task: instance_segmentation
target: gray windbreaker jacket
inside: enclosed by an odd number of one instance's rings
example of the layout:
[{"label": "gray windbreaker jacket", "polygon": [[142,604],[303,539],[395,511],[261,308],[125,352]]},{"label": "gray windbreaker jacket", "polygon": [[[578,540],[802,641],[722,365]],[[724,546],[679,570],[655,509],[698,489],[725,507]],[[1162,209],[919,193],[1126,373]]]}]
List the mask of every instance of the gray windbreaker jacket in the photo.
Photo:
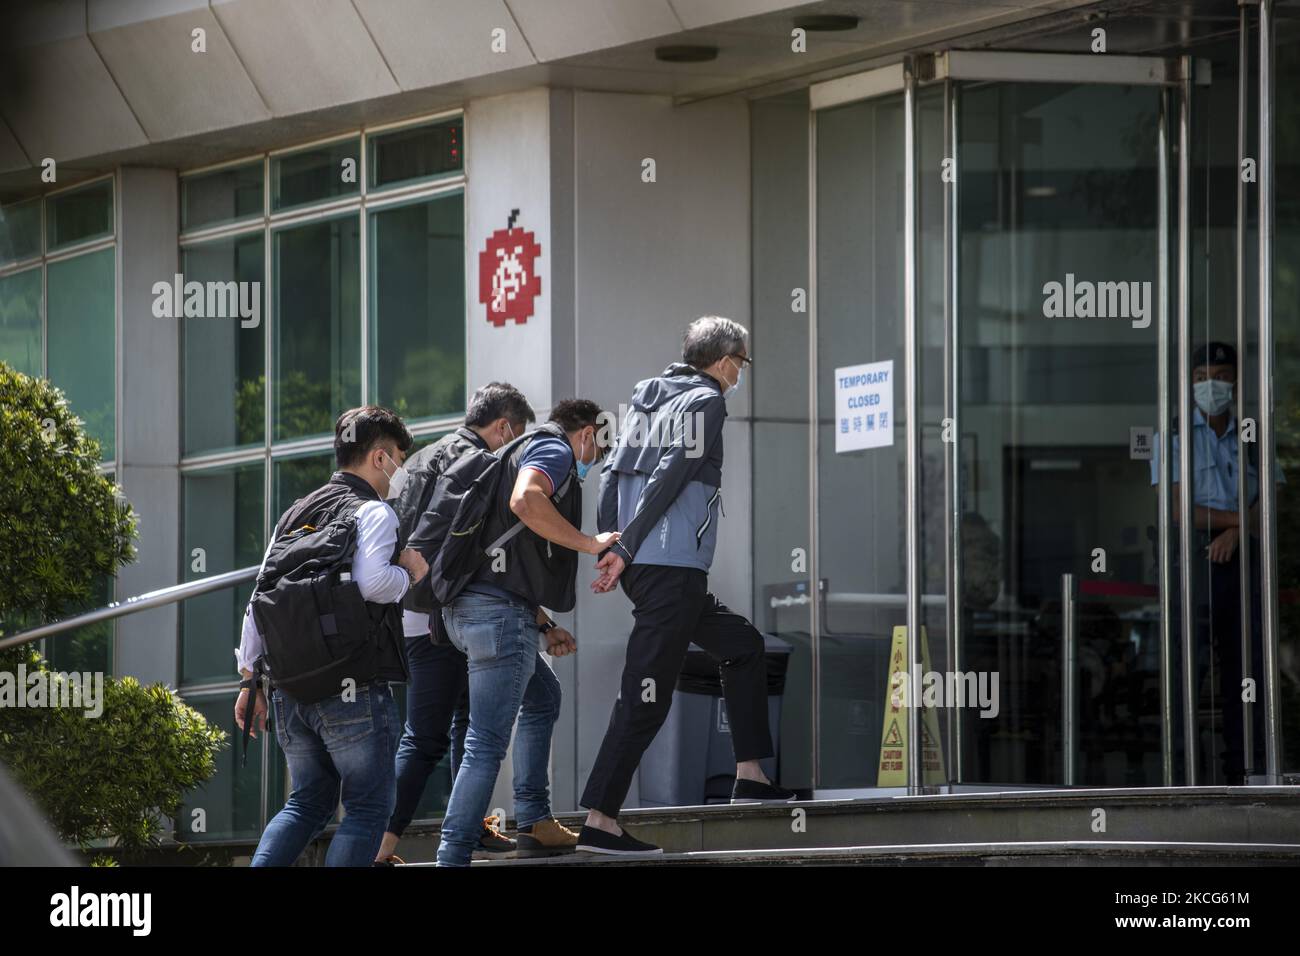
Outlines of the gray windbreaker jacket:
[{"label": "gray windbreaker jacket", "polygon": [[602,468],[597,517],[599,531],[622,531],[616,548],[628,563],[680,566],[709,570],[714,552],[721,505],[722,429],[727,414],[725,401],[718,383],[685,363],[673,363],[659,376],[641,381],[634,389],[631,406],[617,439]]}]

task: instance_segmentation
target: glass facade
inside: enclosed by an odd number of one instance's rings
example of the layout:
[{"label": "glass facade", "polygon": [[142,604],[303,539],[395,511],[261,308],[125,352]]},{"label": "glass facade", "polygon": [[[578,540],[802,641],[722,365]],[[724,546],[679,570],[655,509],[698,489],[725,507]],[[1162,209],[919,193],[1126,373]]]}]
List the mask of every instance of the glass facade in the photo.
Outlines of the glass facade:
[{"label": "glass facade", "polygon": [[[83,421],[88,435],[98,441],[105,474],[114,475],[117,450],[117,306],[114,180],[110,177],[0,207],[0,360],[26,375],[46,377],[66,394],[70,407]],[[82,671],[111,672],[113,625],[102,623],[53,637],[43,642],[43,651],[57,668]],[[103,606],[113,599],[114,581],[105,578],[85,610]]]},{"label": "glass facade", "polygon": [[[334,469],[333,424],[339,413],[364,401],[386,403],[400,413],[423,445],[463,419],[465,402],[464,178],[461,121],[459,117],[399,127],[187,174],[181,177],[181,267],[185,281],[233,289],[241,312],[183,319],[181,349],[182,443],[182,568],[185,581],[259,564],[276,519],[298,498],[322,484]],[[237,678],[234,659],[251,584],[190,598],[181,605],[181,693],[224,725],[229,723]],[[264,759],[269,774],[263,786],[261,750],[242,769],[224,752],[218,776],[186,806],[207,810],[207,833],[190,832],[178,821],[178,840],[240,840],[260,833],[264,789],[267,812],[274,814],[286,796],[283,757],[272,747]],[[450,789],[431,785],[424,810],[440,810]],[[366,150],[384,169],[367,178],[357,162]],[[401,191],[372,197],[368,183]]]},{"label": "glass facade", "polygon": [[[1059,83],[1015,53],[988,53],[992,81],[955,74],[918,82],[909,118],[902,71],[877,70],[865,95],[833,80],[809,98],[791,93],[752,103],[754,349],[763,360],[754,373],[754,614],[764,630],[795,645],[782,716],[782,746],[811,746],[813,760],[782,766],[782,784],[841,792],[907,785],[884,758],[906,754],[906,734],[892,734],[891,704],[911,597],[920,627],[914,680],[932,672],[950,689],[921,731],[923,787],[1146,786],[1240,782],[1265,771],[1260,607],[1259,464],[1251,433],[1259,414],[1258,207],[1248,188],[1242,225],[1244,340],[1237,330],[1237,97],[1241,66],[1235,39],[1198,45],[1195,81],[1143,79]],[[1163,407],[1175,438],[1203,412],[1181,406],[1179,360],[1203,344],[1215,341],[1239,345],[1249,520],[1237,531],[1236,456],[1219,462],[1196,450],[1189,572],[1179,571],[1178,475],[1170,479],[1169,549],[1160,550],[1158,452]],[[1292,410],[1285,371],[1296,314],[1290,169],[1298,148],[1296,111],[1279,101],[1276,114],[1274,294],[1278,537],[1280,773],[1294,772],[1298,718],[1289,537]],[[893,374],[888,437],[866,438],[883,416],[842,409],[845,375],[866,369]],[[1241,751],[1240,660],[1247,637],[1256,645],[1243,674],[1257,687],[1253,753]],[[1246,156],[1257,156],[1258,74],[1247,62]],[[1206,490],[1221,466],[1233,484],[1222,505],[1205,505]],[[1179,107],[1187,90],[1187,172],[1180,180]],[[908,392],[917,407],[915,464],[908,462]],[[1276,83],[1284,87],[1299,60],[1282,45]],[[781,226],[801,218],[812,226],[807,241]],[[955,680],[972,690],[964,705],[950,703]],[[915,351],[906,336],[909,307],[915,309]],[[915,546],[909,533],[909,494],[915,496]],[[906,274],[908,242],[914,242],[914,280]],[[985,708],[980,680],[996,689]],[[799,321],[806,289],[811,321]],[[916,202],[909,233],[907,190]]]},{"label": "glass facade", "polygon": [[100,442],[103,461],[112,462],[116,452],[116,250],[114,242],[113,178],[109,178],[0,207],[0,360],[29,375],[43,375],[64,391],[74,412],[85,422],[88,434]]},{"label": "glass facade", "polygon": [[115,458],[116,364],[113,358],[115,347],[115,249],[109,248],[49,263],[47,267],[47,376],[64,390],[72,407],[84,421],[88,434],[99,441],[104,459]]}]

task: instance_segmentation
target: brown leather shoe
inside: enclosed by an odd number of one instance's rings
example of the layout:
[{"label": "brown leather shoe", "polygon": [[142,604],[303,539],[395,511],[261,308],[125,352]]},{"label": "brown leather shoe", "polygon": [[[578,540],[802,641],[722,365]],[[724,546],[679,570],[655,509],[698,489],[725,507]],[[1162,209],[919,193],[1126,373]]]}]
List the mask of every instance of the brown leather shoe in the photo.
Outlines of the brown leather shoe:
[{"label": "brown leather shoe", "polygon": [[517,832],[517,858],[533,858],[551,856],[574,852],[578,841],[578,834],[564,826],[552,817],[534,823],[528,832]]},{"label": "brown leather shoe", "polygon": [[475,849],[472,855],[472,859],[502,859],[515,852],[517,843],[504,835],[500,828],[500,819],[496,814],[483,819],[483,831],[479,844]]}]

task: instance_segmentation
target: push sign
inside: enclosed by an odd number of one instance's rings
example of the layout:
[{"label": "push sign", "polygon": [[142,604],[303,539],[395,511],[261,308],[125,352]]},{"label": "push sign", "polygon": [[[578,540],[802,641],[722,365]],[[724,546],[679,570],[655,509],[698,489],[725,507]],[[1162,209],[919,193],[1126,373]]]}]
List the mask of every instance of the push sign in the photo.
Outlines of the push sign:
[{"label": "push sign", "polygon": [[883,361],[835,369],[835,451],[841,453],[894,444],[893,421],[893,360]]}]

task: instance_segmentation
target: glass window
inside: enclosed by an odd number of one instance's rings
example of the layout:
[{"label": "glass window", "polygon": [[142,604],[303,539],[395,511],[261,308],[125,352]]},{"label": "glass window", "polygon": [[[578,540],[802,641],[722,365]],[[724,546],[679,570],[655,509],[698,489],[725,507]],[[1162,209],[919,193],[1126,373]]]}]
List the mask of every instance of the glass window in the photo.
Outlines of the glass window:
[{"label": "glass window", "polygon": [[0,208],[0,265],[32,258],[41,255],[41,211],[39,198]]},{"label": "glass window", "polygon": [[[52,669],[67,672],[112,674],[111,651],[114,628],[114,621],[102,621],[48,638],[45,642],[44,653]],[[80,613],[106,606],[113,598],[114,578],[106,575],[99,578],[92,587],[92,596],[77,610],[68,613]]]},{"label": "glass window", "polygon": [[18,371],[31,376],[40,376],[43,372],[42,355],[40,305],[42,271],[37,267],[0,278],[0,359]]},{"label": "glass window", "polygon": [[49,222],[48,251],[52,252],[68,245],[105,237],[113,234],[113,180],[105,180],[91,186],[51,197],[47,202]]},{"label": "glass window", "polygon": [[[817,118],[817,364],[818,472],[814,491],[818,501],[818,568],[820,599],[820,787],[850,788],[890,784],[882,772],[881,745],[904,729],[886,722],[893,629],[902,622],[905,492],[903,325],[903,113],[901,97],[894,96],[823,110]],[[865,372],[887,374],[893,397],[893,413],[868,409],[840,417],[835,387],[838,370],[869,364]]]},{"label": "glass window", "polygon": [[231,693],[186,699],[186,703],[200,713],[210,723],[224,730],[229,738],[229,745],[216,754],[216,774],[204,784],[186,793],[180,811],[175,818],[176,838],[179,842],[221,841],[258,838],[261,832],[261,749],[264,744],[272,745],[272,767],[279,760],[279,751],[273,742],[274,722],[268,714],[267,731],[249,740],[247,762],[241,766],[242,732],[234,723],[234,704],[237,693]]},{"label": "glass window", "polygon": [[[1273,269],[1274,349],[1274,436],[1277,462],[1288,485],[1276,487],[1277,585],[1282,596],[1279,605],[1279,654],[1281,662],[1300,660],[1300,602],[1292,598],[1300,587],[1300,545],[1294,532],[1300,530],[1300,499],[1293,490],[1300,472],[1300,179],[1289,173],[1300,163],[1300,98],[1281,92],[1300,88],[1300,45],[1282,42],[1277,45],[1275,66],[1276,156]],[[1284,676],[1279,685],[1281,742],[1280,768],[1285,774],[1300,771],[1300,680]],[[1261,582],[1257,535],[1253,535],[1252,591],[1258,597]],[[1247,287],[1258,286],[1258,260],[1248,264]],[[1256,717],[1256,756],[1253,766],[1261,767],[1258,754],[1262,737]],[[1246,312],[1253,327],[1259,303],[1250,303]],[[1247,248],[1257,247],[1258,228],[1251,230]],[[1262,645],[1256,644],[1255,662],[1261,664]],[[1282,664],[1282,673],[1295,675],[1295,667]],[[1256,364],[1259,355],[1253,348],[1248,361]],[[1229,273],[1224,284],[1234,284]]]},{"label": "glass window", "polygon": [[325,453],[314,453],[283,458],[275,461],[273,468],[273,499],[272,524],[278,521],[280,517],[295,501],[326,483],[335,470],[335,460],[332,450]]},{"label": "glass window", "polygon": [[[264,486],[264,465],[260,462],[184,474],[182,485],[183,502],[182,565],[186,582],[260,563],[263,554]],[[182,650],[181,685],[233,680],[236,674],[234,651],[239,644],[243,616],[253,585],[249,583],[188,599],[181,606]]]},{"label": "glass window", "polygon": [[254,216],[261,216],[263,212],[263,162],[257,161],[252,163],[218,170],[210,173],[186,177],[181,180],[181,231],[191,230]]},{"label": "glass window", "polygon": [[370,324],[371,397],[409,420],[459,412],[465,405],[464,195],[458,194],[372,213],[370,238]]},{"label": "glass window", "polygon": [[47,271],[48,378],[66,393],[72,409],[85,423],[87,434],[100,441],[103,460],[111,460],[115,452],[115,251],[112,247],[48,264]]},{"label": "glass window", "polygon": [[274,316],[274,437],[276,441],[332,434],[334,421],[340,412],[360,403],[359,217],[351,215],[278,230],[274,234],[275,311]]},{"label": "glass window", "polygon": [[812,677],[811,605],[814,593],[809,566],[809,327],[803,316],[791,314],[791,288],[808,289],[808,95],[802,91],[754,102],[751,106],[752,190],[752,351],[757,365],[746,373],[753,419],[752,442],[764,465],[753,469],[753,618],[755,627],[790,645],[779,730],[779,784],[792,788],[812,787]]},{"label": "glass window", "polygon": [[[240,283],[236,294],[241,307],[233,317],[192,317],[183,319],[183,385],[184,451],[186,455],[265,443],[264,380],[265,330],[261,320],[264,312],[264,235],[260,232],[196,245],[182,250],[182,270],[186,281]],[[243,316],[255,308],[256,326]]]},{"label": "glass window", "polygon": [[[958,446],[962,495],[959,671],[999,676],[1001,704],[995,717],[962,708],[964,782],[1043,785],[1061,782],[1064,763],[1061,690],[1067,678],[1061,651],[1063,577],[1074,575],[1079,699],[1075,782],[1096,786],[1154,785],[1160,781],[1159,647],[1160,611],[1155,534],[1157,503],[1149,462],[1130,454],[1131,429],[1158,421],[1157,321],[1134,327],[1139,293],[1151,311],[1158,283],[1157,129],[1160,93],[1151,87],[995,82],[963,88],[960,95],[959,321],[961,325]],[[1051,315],[1049,286],[1073,285],[1075,275],[1090,295],[1094,283],[1132,284],[1134,299],[1112,300],[1109,319]]]},{"label": "glass window", "polygon": [[358,138],[328,144],[288,154],[271,157],[272,209],[276,211],[308,203],[328,200],[359,193],[360,142]]},{"label": "glass window", "polygon": [[369,137],[368,175],[370,188],[376,189],[457,172],[463,168],[463,117],[457,117],[436,124],[402,129]]}]

